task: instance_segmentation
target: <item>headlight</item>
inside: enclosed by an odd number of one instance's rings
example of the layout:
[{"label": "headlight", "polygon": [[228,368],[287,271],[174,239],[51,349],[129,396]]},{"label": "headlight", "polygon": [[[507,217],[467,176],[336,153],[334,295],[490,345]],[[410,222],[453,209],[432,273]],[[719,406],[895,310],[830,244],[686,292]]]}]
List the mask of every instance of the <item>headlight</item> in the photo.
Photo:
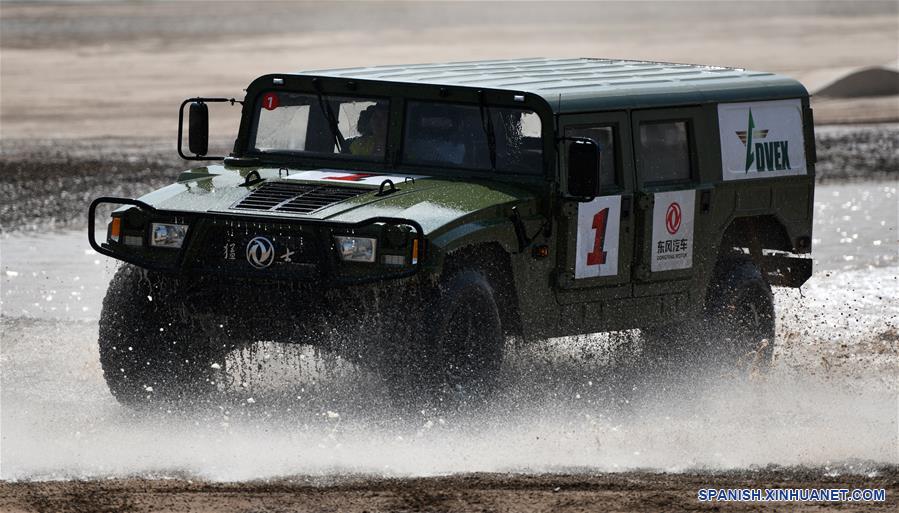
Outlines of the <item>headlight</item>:
[{"label": "headlight", "polygon": [[174,248],[181,248],[185,239],[188,227],[188,225],[161,223],[152,223],[151,230],[151,236],[150,245],[155,247]]},{"label": "headlight", "polygon": [[372,238],[355,237],[347,236],[334,236],[338,252],[340,256],[341,260],[355,262],[375,262],[377,240]]}]

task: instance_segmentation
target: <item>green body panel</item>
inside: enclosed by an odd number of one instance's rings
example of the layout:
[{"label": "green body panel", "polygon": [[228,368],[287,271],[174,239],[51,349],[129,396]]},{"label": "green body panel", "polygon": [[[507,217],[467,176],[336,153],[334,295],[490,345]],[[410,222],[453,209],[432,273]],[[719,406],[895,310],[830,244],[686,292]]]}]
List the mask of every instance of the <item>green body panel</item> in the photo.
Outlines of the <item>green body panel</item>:
[{"label": "green body panel", "polygon": [[[276,220],[280,218],[298,219],[313,219],[352,223],[379,216],[412,219],[421,224],[427,236],[452,243],[454,239],[441,234],[467,224],[472,225],[457,234],[467,237],[491,224],[508,225],[507,216],[512,206],[532,202],[535,193],[509,183],[442,179],[427,177],[396,185],[397,192],[383,197],[377,197],[378,186],[370,186],[371,191],[307,214],[293,214],[252,212]],[[266,182],[286,179],[279,177],[279,170],[271,168],[233,168],[217,165],[194,169],[182,174],[179,182],[142,196],[140,200],[162,210],[185,213],[228,212],[239,215],[245,212],[230,207]],[[252,171],[258,172],[264,182],[244,188],[245,177]],[[322,182],[290,179],[290,183],[317,184]],[[495,233],[495,225],[490,232]]]},{"label": "green body panel", "polygon": [[[506,105],[520,104],[540,114],[545,145],[543,176],[520,176],[410,166],[390,157],[384,163],[327,161],[313,158],[253,163],[248,167],[212,165],[183,172],[176,183],[139,198],[159,210],[175,213],[243,214],[232,207],[264,182],[297,181],[288,174],[317,169],[417,178],[396,183],[397,192],[378,197],[376,185],[370,191],[307,214],[252,212],[258,217],[354,223],[375,217],[405,218],[421,224],[428,246],[425,279],[435,279],[456,251],[483,246],[499,247],[508,259],[523,336],[534,338],[662,325],[699,313],[717,260],[730,246],[747,247],[761,268],[772,262],[760,250],[797,254],[810,252],[814,182],[813,127],[806,89],[796,81],[775,74],[706,66],[595,59],[525,59],[517,60],[329,70],[261,76],[249,86],[233,158],[260,158],[247,148],[254,98],[278,84],[289,90],[313,91],[313,84],[335,94],[341,92],[390,96],[399,110],[405,97],[466,102],[486,101]],[[616,128],[618,185],[600,195],[622,198],[622,210],[627,200],[628,215],[621,218],[616,275],[575,279],[579,202],[566,196],[566,158],[556,141],[568,127],[588,123],[612,123]],[[722,103],[800,99],[808,169],[805,175],[723,181],[718,105]],[[689,120],[691,176],[687,182],[653,184],[638,175],[639,156],[635,147],[640,123],[671,119]],[[690,268],[650,272],[654,198],[670,191],[693,191],[695,207],[692,262]],[[798,287],[808,276],[804,271],[779,279],[775,268],[769,275],[773,283]],[[390,140],[397,141],[402,133],[402,125],[392,121]],[[251,173],[259,173],[260,183],[244,185]],[[537,255],[537,248],[545,248],[548,255]]]}]

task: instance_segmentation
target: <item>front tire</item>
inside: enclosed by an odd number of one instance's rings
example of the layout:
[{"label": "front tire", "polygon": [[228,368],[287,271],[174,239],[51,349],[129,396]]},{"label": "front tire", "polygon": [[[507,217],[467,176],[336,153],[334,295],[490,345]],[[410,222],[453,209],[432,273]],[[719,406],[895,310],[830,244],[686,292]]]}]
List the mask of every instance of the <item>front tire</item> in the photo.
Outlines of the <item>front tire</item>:
[{"label": "front tire", "polygon": [[213,353],[211,345],[201,337],[197,336],[175,307],[177,287],[173,279],[126,264],[118,269],[110,284],[103,302],[99,325],[99,354],[104,376],[111,393],[121,404],[134,408],[149,406],[162,402],[177,402],[196,399],[215,389],[213,374]]},{"label": "front tire", "polygon": [[474,269],[461,269],[442,281],[411,330],[400,330],[392,336],[394,341],[383,355],[382,373],[387,380],[391,393],[400,404],[420,406],[422,401],[428,406],[444,411],[476,406],[485,402],[495,390],[503,359],[505,338],[494,290],[484,272]]}]

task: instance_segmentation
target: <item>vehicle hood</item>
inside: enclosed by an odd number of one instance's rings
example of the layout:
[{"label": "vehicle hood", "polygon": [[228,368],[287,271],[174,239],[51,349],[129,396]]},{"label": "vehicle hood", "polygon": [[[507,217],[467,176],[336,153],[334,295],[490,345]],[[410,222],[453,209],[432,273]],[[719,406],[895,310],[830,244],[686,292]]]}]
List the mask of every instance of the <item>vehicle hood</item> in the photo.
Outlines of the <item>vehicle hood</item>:
[{"label": "vehicle hood", "polygon": [[[268,168],[237,169],[221,166],[209,166],[182,173],[178,182],[139,198],[157,209],[178,212],[210,212],[292,219],[318,219],[342,222],[356,222],[375,217],[394,217],[413,220],[421,225],[426,234],[461,223],[472,216],[498,217],[513,206],[533,198],[533,194],[526,189],[510,183],[468,179],[456,180],[418,175],[409,175],[322,169],[289,172],[283,169]],[[352,198],[325,206],[307,214],[288,214],[264,210],[235,209],[234,206],[267,182],[283,182],[318,185],[347,186],[370,189]],[[397,192],[378,196],[379,185],[389,178],[393,183]],[[246,177],[256,178],[254,171],[259,173],[259,181],[246,187]]]}]

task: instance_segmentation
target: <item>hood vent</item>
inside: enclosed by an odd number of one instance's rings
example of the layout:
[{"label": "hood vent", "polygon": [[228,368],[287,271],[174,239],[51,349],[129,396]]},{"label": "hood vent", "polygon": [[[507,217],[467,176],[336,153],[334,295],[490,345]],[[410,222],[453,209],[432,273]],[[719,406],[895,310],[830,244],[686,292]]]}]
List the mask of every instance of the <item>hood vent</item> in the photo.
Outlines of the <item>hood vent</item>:
[{"label": "hood vent", "polygon": [[296,183],[290,182],[266,182],[247,196],[232,206],[231,209],[286,213],[305,214],[310,213],[331,205],[363,194],[373,190],[369,188]]}]

